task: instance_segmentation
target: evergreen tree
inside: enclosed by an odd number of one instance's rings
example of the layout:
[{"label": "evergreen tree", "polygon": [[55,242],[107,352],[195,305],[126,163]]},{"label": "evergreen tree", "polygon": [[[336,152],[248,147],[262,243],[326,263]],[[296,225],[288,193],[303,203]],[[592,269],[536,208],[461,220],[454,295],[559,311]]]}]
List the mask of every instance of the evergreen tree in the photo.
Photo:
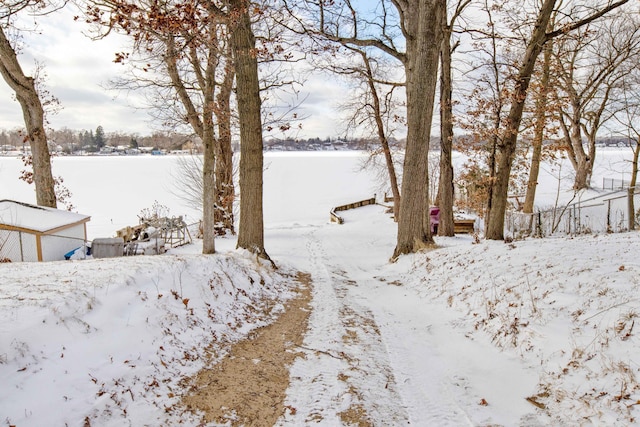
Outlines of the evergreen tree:
[{"label": "evergreen tree", "polygon": [[101,126],[97,126],[94,138],[94,143],[96,146],[97,150],[99,150],[106,145],[106,140],[103,127]]}]

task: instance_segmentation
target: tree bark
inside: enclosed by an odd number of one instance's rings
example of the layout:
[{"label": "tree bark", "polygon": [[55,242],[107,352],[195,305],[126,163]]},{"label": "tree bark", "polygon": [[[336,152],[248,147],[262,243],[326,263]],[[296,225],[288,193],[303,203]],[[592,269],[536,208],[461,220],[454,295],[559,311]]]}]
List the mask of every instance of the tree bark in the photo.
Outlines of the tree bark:
[{"label": "tree bark", "polygon": [[216,196],[215,169],[217,145],[212,130],[212,123],[205,123],[209,121],[205,117],[203,129],[202,139],[204,147],[203,160],[203,230],[203,245],[202,254],[211,254],[215,253],[215,229],[216,223],[215,219],[216,205]]},{"label": "tree bark", "polygon": [[546,111],[549,89],[550,70],[551,58],[551,43],[547,43],[544,48],[544,59],[540,86],[535,105],[535,120],[534,137],[532,143],[532,155],[529,173],[527,188],[523,210],[524,213],[533,213],[535,198],[542,155],[542,146],[544,138],[544,132],[546,124]]},{"label": "tree bark", "polygon": [[240,216],[237,247],[245,249],[265,259],[270,259],[264,247],[263,210],[263,151],[260,88],[259,89],[257,54],[255,46],[255,39],[251,25],[249,11],[250,3],[246,0],[229,0],[231,20],[230,25],[230,37],[236,73],[236,84],[241,146],[239,180],[241,194],[240,203]]},{"label": "tree bark", "polygon": [[428,201],[428,165],[429,145],[439,60],[446,14],[446,1],[442,0],[420,1],[416,0],[402,1],[396,0],[407,45],[406,50],[405,68],[407,80],[407,137],[401,195],[400,216],[398,224],[397,243],[393,256],[394,259],[403,254],[416,252],[434,242],[430,231]]},{"label": "tree bark", "polygon": [[441,149],[439,165],[439,179],[437,203],[440,210],[440,220],[438,228],[438,234],[444,236],[454,236],[454,217],[453,213],[454,197],[454,177],[452,161],[453,137],[452,89],[451,66],[451,28],[448,24],[444,30],[441,57],[440,92],[441,102],[440,111],[441,125]]},{"label": "tree bark", "polygon": [[572,109],[571,113],[563,113],[560,119],[560,124],[563,130],[565,143],[565,149],[568,157],[575,171],[574,184],[573,188],[577,191],[588,188],[590,184],[590,176],[592,171],[593,159],[595,156],[595,140],[593,144],[589,140],[589,147],[586,152],[583,145],[581,119],[582,116],[579,97],[575,90],[569,88]]},{"label": "tree bark", "polygon": [[215,219],[217,226],[218,234],[223,235],[227,233],[235,234],[234,223],[234,210],[235,190],[233,180],[233,154],[231,142],[231,112],[230,99],[233,87],[233,82],[235,75],[234,68],[227,64],[224,80],[220,86],[220,91],[217,97],[217,107],[216,114],[218,129],[218,140],[216,158],[216,190],[217,198],[216,202]]},{"label": "tree bark", "polygon": [[635,209],[634,196],[636,192],[636,187],[638,171],[638,160],[640,153],[640,135],[636,139],[635,147],[633,149],[632,165],[632,169],[631,178],[628,191],[628,227],[630,231],[635,230],[635,226],[636,216]]},{"label": "tree bark", "polygon": [[34,79],[25,75],[18,61],[16,53],[6,37],[4,31],[0,26],[0,73],[11,89],[15,91],[16,97],[21,106],[28,138],[31,149],[33,166],[33,179],[35,184],[37,205],[56,208],[57,204],[55,192],[55,183],[51,170],[51,162],[44,125],[44,111],[36,88]]},{"label": "tree bark", "polygon": [[525,53],[522,64],[519,70],[513,94],[511,98],[511,105],[506,124],[506,129],[498,146],[497,173],[491,196],[491,207],[486,228],[486,239],[499,240],[504,239],[504,222],[507,202],[509,182],[513,157],[515,153],[519,129],[522,118],[524,106],[530,81],[534,68],[536,60],[541,51],[546,40],[546,31],[556,0],[544,0]]}]

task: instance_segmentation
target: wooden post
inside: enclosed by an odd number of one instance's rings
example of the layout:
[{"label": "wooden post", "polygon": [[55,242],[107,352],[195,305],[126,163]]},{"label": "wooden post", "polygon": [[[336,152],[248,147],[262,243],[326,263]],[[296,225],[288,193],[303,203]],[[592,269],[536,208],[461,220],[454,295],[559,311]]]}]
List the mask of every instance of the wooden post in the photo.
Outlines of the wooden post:
[{"label": "wooden post", "polygon": [[42,235],[39,233],[35,235],[36,239],[36,243],[37,257],[38,261],[43,261],[42,247],[41,238]]}]

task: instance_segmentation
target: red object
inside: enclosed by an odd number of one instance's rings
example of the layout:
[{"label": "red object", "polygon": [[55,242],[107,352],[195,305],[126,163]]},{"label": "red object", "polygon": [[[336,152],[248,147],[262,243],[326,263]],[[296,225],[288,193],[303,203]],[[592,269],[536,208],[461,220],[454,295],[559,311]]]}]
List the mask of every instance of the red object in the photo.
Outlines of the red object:
[{"label": "red object", "polygon": [[440,211],[439,207],[435,206],[429,208],[430,223],[431,231],[432,235],[433,235],[437,234],[438,224],[439,226],[440,215]]}]

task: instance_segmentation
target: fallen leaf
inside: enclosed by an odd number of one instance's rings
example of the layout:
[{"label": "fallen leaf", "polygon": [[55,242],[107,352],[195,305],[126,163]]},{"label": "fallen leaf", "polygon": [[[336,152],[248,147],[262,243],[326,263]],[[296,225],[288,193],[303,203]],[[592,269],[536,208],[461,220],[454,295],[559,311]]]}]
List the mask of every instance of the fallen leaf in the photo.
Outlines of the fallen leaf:
[{"label": "fallen leaf", "polygon": [[532,397],[527,397],[526,399],[528,402],[541,409],[546,409],[546,405],[545,405],[542,403],[537,401],[535,396],[530,396]]}]

